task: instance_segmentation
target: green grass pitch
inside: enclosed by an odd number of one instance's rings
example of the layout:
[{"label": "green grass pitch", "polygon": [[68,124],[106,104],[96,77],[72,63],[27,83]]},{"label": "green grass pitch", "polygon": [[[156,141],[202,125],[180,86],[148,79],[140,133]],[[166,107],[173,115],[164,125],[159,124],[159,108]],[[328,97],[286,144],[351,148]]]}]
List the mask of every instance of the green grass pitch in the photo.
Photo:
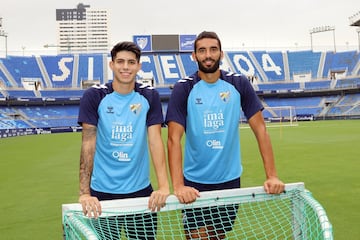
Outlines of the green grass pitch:
[{"label": "green grass pitch", "polygon": [[[62,239],[62,233],[61,204],[77,202],[78,196],[78,174],[81,133],[65,133],[59,134],[14,137],[0,140],[0,188],[1,204],[0,233],[1,239]],[[279,177],[286,183],[297,182],[304,182],[306,187],[320,203],[324,207],[333,226],[334,238],[338,240],[360,239],[360,230],[359,226],[360,212],[359,198],[360,194],[360,120],[348,120],[336,121],[301,122],[298,127],[282,127],[268,128],[273,144]],[[249,128],[242,128],[240,132],[241,138],[244,173],[242,177],[242,187],[261,186],[264,180],[264,172],[254,136]],[[168,130],[164,129],[163,134],[165,139]]]}]

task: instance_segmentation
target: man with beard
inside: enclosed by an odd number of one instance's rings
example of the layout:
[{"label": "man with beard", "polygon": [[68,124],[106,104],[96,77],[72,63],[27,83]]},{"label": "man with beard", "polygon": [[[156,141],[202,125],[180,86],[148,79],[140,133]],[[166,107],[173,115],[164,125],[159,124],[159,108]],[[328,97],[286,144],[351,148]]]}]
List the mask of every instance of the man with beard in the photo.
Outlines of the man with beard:
[{"label": "man with beard", "polygon": [[[243,171],[241,161],[239,128],[240,111],[242,110],[247,118],[250,126],[256,137],[266,173],[266,179],[264,183],[264,190],[270,194],[278,194],[284,191],[284,183],[280,181],[277,175],[272,147],[271,143],[262,114],[263,107],[253,88],[245,76],[224,71],[219,68],[224,53],[221,48],[221,42],[216,33],[204,31],[197,36],[194,45],[193,59],[197,62],[199,70],[191,76],[177,82],[174,87],[169,101],[166,122],[168,126],[168,158],[174,193],[182,204],[192,203],[201,195],[200,191],[207,191],[240,188],[240,177]],[[206,207],[191,209],[187,209],[183,211],[184,228],[187,239],[224,239],[228,231],[232,230],[238,208],[237,204],[212,207]],[[184,158],[184,165],[182,161],[182,151],[181,140],[185,131],[186,135]]]}]

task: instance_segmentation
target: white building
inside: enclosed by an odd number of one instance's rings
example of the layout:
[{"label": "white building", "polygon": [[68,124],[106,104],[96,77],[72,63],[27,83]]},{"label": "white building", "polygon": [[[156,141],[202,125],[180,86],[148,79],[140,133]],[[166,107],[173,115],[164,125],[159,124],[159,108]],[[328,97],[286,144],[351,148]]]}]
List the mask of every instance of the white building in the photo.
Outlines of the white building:
[{"label": "white building", "polygon": [[57,44],[56,46],[47,45],[47,47],[58,47],[58,54],[75,53],[104,53],[109,51],[109,33],[108,12],[105,10],[95,9],[91,9],[90,5],[86,5],[79,3],[75,9],[56,9],[56,19],[58,31]]}]

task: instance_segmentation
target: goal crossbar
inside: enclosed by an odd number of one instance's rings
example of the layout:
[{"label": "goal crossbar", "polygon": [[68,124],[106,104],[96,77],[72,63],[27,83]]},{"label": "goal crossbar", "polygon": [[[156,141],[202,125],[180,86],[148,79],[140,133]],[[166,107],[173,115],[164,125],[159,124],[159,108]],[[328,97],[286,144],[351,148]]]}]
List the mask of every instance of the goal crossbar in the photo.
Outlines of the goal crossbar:
[{"label": "goal crossbar", "polygon": [[297,119],[296,110],[294,106],[286,106],[270,107],[268,106],[264,108],[263,113],[264,118],[267,123],[272,123],[272,125],[294,126],[297,126]]},{"label": "goal crossbar", "polygon": [[[166,206],[159,211],[157,219],[158,225],[156,239],[185,239],[182,223],[183,218],[181,210],[207,207],[218,207],[235,204],[239,206],[233,230],[227,234],[227,239],[262,239],[266,238],[277,239],[291,238],[294,239],[320,239],[333,240],[332,226],[323,208],[305,187],[303,183],[299,183],[294,183],[286,184],[284,193],[275,195],[271,194],[266,194],[262,186],[217,191],[201,192],[199,197],[193,204],[181,204],[174,195],[170,195],[166,202]],[[120,225],[113,222],[114,216],[141,215],[145,215],[150,213],[147,207],[149,197],[143,198],[123,199],[117,200],[101,201],[102,211],[101,217],[97,219],[90,219],[83,215],[80,203],[62,204],[62,219],[65,239],[102,239],[105,229],[109,229]],[[212,216],[204,216],[205,219]],[[120,226],[119,236],[122,230]]]}]

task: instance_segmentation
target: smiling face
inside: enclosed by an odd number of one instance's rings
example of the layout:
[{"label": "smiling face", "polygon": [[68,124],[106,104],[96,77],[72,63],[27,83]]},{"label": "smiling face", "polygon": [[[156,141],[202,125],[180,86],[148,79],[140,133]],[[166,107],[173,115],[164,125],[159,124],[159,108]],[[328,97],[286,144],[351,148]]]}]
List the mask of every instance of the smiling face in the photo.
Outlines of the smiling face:
[{"label": "smiling face", "polygon": [[119,51],[110,63],[110,67],[114,74],[114,84],[118,85],[125,84],[134,84],[135,82],[137,72],[141,69],[141,64],[137,59],[135,53],[134,53],[130,51],[122,50],[124,51]]},{"label": "smiling face", "polygon": [[197,61],[200,72],[201,71],[205,73],[212,73],[216,72],[219,68],[220,64],[220,62],[223,56],[223,52],[221,51],[220,46],[218,40],[210,38],[205,38],[198,40],[196,43],[196,48],[194,53],[193,51],[193,58]]}]

